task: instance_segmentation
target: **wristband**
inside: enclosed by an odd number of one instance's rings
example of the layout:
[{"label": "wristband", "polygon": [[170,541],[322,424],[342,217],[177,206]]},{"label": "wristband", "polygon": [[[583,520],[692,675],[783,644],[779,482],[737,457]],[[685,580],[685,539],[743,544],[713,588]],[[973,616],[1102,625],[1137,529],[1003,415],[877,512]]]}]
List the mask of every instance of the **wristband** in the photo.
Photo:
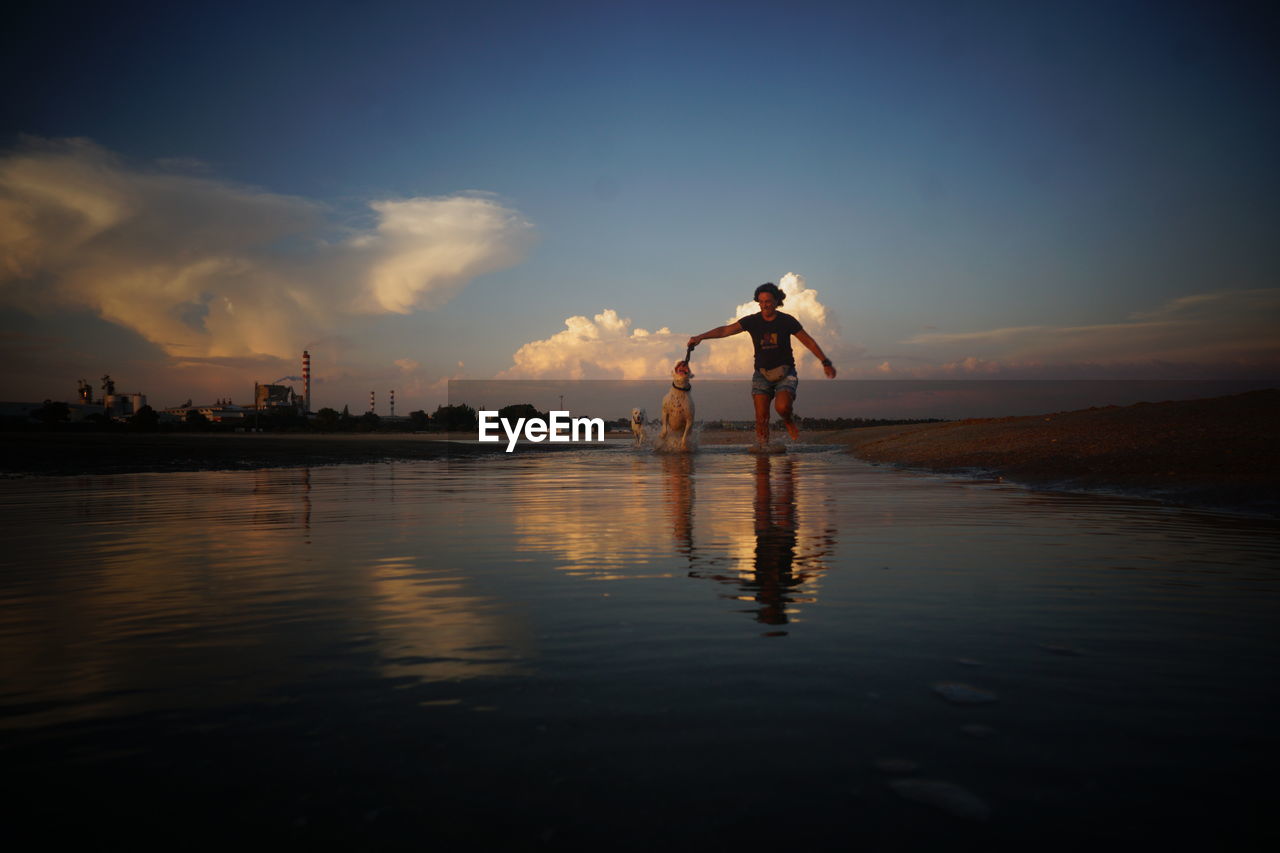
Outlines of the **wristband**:
[{"label": "wristband", "polygon": [[832,361],[828,358],[824,358],[821,362],[822,366],[827,367],[832,367]]}]

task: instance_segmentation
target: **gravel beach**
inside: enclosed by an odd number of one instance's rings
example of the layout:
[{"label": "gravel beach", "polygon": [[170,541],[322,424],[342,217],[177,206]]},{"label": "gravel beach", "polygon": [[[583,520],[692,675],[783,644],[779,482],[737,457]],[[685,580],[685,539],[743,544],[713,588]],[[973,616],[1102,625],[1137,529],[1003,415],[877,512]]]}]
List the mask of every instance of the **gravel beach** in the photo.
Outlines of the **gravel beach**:
[{"label": "gravel beach", "polygon": [[1135,404],[1031,416],[845,430],[813,436],[810,441],[843,444],[856,456],[868,461],[933,472],[997,477],[1028,486],[1078,491],[1102,491],[1147,496],[1179,504],[1280,514],[1280,459],[1275,440],[1277,418],[1280,414],[1280,390],[1273,389],[1210,399]]}]

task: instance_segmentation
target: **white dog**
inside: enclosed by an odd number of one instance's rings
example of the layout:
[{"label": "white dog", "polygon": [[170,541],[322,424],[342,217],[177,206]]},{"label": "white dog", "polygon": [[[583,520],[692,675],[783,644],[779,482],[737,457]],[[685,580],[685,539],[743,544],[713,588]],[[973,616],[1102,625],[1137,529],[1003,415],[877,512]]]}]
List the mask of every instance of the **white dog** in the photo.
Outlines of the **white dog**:
[{"label": "white dog", "polygon": [[642,444],[646,438],[644,430],[646,418],[646,414],[644,410],[640,408],[633,408],[631,412],[630,425],[631,431],[637,445]]},{"label": "white dog", "polygon": [[673,436],[680,434],[679,445],[682,450],[689,450],[688,437],[693,425],[695,408],[691,393],[691,379],[693,375],[686,361],[676,362],[672,378],[672,388],[667,393],[662,402],[662,424],[659,440],[665,442],[669,432]]}]

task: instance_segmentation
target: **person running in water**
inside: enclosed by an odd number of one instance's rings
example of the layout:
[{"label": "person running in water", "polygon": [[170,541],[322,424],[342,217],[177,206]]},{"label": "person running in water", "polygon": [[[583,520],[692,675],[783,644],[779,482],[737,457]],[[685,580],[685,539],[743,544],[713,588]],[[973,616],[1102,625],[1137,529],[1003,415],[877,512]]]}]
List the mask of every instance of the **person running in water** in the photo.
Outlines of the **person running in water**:
[{"label": "person running in water", "polygon": [[765,283],[756,288],[753,299],[761,306],[759,312],[690,338],[687,346],[692,349],[704,340],[728,337],[745,331],[751,335],[754,349],[754,372],[752,378],[752,393],[755,412],[755,427],[757,443],[763,447],[769,440],[769,406],[771,399],[788,433],[794,441],[800,433],[793,420],[792,410],[798,383],[791,338],[795,337],[819,359],[828,378],[836,378],[836,369],[817,343],[794,317],[778,310],[786,296],[774,283]]}]

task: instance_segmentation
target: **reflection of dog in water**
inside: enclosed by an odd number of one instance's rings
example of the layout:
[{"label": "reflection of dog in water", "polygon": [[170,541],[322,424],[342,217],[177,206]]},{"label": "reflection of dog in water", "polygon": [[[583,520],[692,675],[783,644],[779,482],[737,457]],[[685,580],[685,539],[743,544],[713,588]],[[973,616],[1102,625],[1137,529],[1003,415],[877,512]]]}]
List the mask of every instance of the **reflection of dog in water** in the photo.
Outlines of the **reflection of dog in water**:
[{"label": "reflection of dog in water", "polygon": [[669,454],[662,457],[664,473],[663,490],[663,500],[671,525],[673,539],[681,553],[688,557],[692,566],[694,549],[693,538],[694,456],[689,454]]},{"label": "reflection of dog in water", "polygon": [[678,361],[673,369],[672,386],[662,401],[662,411],[660,441],[666,442],[669,433],[674,441],[675,434],[679,434],[679,449],[689,450],[688,437],[693,425],[694,413],[694,405],[691,394],[691,379],[693,375],[687,361]]},{"label": "reflection of dog in water", "polygon": [[646,417],[645,411],[640,408],[635,408],[631,409],[630,426],[631,431],[637,445],[642,444],[646,438],[644,429]]}]

